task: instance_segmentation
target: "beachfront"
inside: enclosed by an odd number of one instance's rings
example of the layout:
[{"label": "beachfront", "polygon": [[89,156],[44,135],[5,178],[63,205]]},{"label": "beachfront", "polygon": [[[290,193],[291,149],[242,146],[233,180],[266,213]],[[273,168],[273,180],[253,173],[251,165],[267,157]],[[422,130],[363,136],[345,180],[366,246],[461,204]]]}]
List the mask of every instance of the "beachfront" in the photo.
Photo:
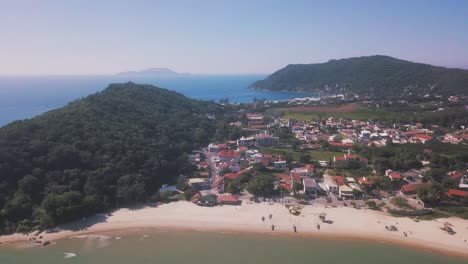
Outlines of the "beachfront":
[{"label": "beachfront", "polygon": [[[413,247],[468,257],[468,244],[465,240],[468,236],[468,221],[456,218],[443,219],[416,222],[409,218],[395,218],[379,211],[364,209],[357,209],[346,207],[327,207],[320,205],[307,206],[303,208],[299,216],[291,215],[283,204],[251,203],[246,202],[238,206],[200,207],[188,202],[175,202],[154,207],[146,207],[139,209],[120,209],[108,215],[99,215],[69,224],[51,232],[41,233],[42,241],[54,241],[64,238],[89,234],[110,234],[114,231],[129,231],[148,228],[169,229],[184,229],[202,231],[248,233],[258,233],[277,235],[314,236],[333,239],[361,239],[376,241],[380,243],[390,243],[399,244],[406,247]],[[4,244],[17,243],[23,245],[28,244],[33,245],[35,241],[30,241],[31,236],[20,234],[14,234],[0,237],[0,242]],[[441,229],[445,222],[450,222],[455,233],[451,235]],[[326,213],[327,223],[323,223],[318,216],[322,212]],[[386,226],[396,226],[399,231],[387,231]],[[293,226],[297,226],[297,233],[293,233]],[[275,225],[275,230],[271,231],[271,225]],[[320,230],[316,227],[320,223]],[[271,213],[273,218],[268,218]]]}]

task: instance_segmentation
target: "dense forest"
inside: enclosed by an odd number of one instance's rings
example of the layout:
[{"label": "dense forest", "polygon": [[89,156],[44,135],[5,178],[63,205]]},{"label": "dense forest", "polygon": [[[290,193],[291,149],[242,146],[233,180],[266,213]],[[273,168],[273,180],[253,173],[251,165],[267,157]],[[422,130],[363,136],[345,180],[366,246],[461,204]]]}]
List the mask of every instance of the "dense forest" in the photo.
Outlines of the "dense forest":
[{"label": "dense forest", "polygon": [[44,114],[30,120],[14,122],[0,129],[0,233],[29,230],[48,227],[98,212],[107,210],[123,205],[147,201],[153,197],[162,184],[175,182],[178,175],[193,170],[187,156],[192,150],[206,145],[214,138],[222,139],[228,134],[229,107],[209,102],[193,100],[175,92],[151,86],[128,83],[124,84],[113,84],[101,92],[71,103],[64,107]]},{"label": "dense forest", "polygon": [[375,56],[359,57],[346,59],[332,60],[325,63],[311,64],[301,64],[289,65],[264,79],[253,84],[252,87],[259,89],[274,90],[288,90],[317,91],[329,87],[331,92],[340,92],[335,87],[355,92],[361,95],[388,96],[398,96],[412,94],[437,93],[447,95],[455,95],[468,94],[468,70],[446,68],[401,60],[386,56],[377,55]]}]

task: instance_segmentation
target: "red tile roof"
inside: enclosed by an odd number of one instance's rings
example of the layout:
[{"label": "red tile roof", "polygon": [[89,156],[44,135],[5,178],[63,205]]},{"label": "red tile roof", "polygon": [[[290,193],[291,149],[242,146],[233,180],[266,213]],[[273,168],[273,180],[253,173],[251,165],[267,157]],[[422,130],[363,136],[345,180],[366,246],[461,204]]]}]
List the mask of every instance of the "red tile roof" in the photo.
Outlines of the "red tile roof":
[{"label": "red tile roof", "polygon": [[280,187],[281,186],[288,190],[289,191],[293,190],[292,189],[291,184],[289,183],[280,183]]},{"label": "red tile roof", "polygon": [[432,140],[433,138],[433,137],[428,135],[422,134],[417,134],[415,137],[419,139],[426,140]]},{"label": "red tile roof", "polygon": [[227,168],[231,167],[231,164],[227,162],[223,162],[225,163],[220,164],[220,167]]},{"label": "red tile roof", "polygon": [[400,188],[401,192],[406,193],[413,193],[417,191],[422,188],[428,187],[432,184],[430,183],[421,183],[417,184],[408,184],[404,185]]},{"label": "red tile roof", "polygon": [[455,197],[453,196],[458,197],[468,197],[468,191],[464,191],[455,189],[449,189],[448,194],[447,192],[448,196]]},{"label": "red tile roof", "polygon": [[415,135],[419,133],[419,131],[407,131],[409,132],[404,132],[403,135],[409,135],[407,136],[414,135]]},{"label": "red tile roof", "polygon": [[221,149],[226,149],[227,148],[227,144],[218,144],[218,148]]},{"label": "red tile roof", "polygon": [[364,185],[370,185],[373,183],[370,181],[365,179],[365,178],[362,177],[358,179],[359,182]]},{"label": "red tile roof", "polygon": [[455,179],[459,178],[463,176],[464,176],[464,174],[460,172],[456,171],[452,171],[454,172],[449,172],[448,175],[450,178]]},{"label": "red tile roof", "polygon": [[295,182],[301,182],[301,177],[299,173],[292,173],[292,180]]},{"label": "red tile roof", "polygon": [[286,181],[290,181],[291,179],[292,178],[288,175],[282,174],[284,175],[281,175],[279,176],[281,180]]},{"label": "red tile roof", "polygon": [[242,174],[234,173],[230,173],[228,174],[227,174],[223,177],[230,179],[236,179],[240,177],[241,175]]},{"label": "red tile roof", "polygon": [[218,156],[223,157],[235,158],[239,156],[239,153],[233,150],[225,150],[218,152]]},{"label": "red tile roof", "polygon": [[337,184],[337,185],[341,186],[345,185],[345,181],[343,177],[341,176],[334,176],[333,178]]},{"label": "red tile roof", "polygon": [[244,152],[248,150],[248,148],[244,146],[242,146],[237,149],[241,152]]},{"label": "red tile roof", "polygon": [[390,176],[390,178],[395,179],[401,179],[402,177],[400,173],[391,173]]}]

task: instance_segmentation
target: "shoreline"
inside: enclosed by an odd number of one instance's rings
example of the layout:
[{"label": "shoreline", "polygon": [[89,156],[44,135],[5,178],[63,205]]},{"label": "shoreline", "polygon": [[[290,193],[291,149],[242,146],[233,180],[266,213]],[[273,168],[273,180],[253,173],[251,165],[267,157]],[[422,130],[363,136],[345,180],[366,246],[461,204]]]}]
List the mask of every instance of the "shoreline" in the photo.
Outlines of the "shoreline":
[{"label": "shoreline", "polygon": [[[240,206],[232,206],[228,205],[210,208],[196,206],[188,202],[176,202],[155,207],[145,207],[136,210],[126,209],[120,209],[107,215],[98,215],[66,225],[60,226],[57,230],[41,233],[42,241],[58,242],[63,239],[91,235],[116,234],[114,233],[129,234],[136,233],[142,230],[149,231],[181,231],[208,232],[239,235],[250,235],[296,237],[303,239],[321,239],[351,241],[376,242],[393,246],[413,248],[422,252],[427,252],[468,259],[468,242],[463,241],[468,235],[468,221],[456,218],[447,218],[429,221],[416,222],[408,218],[396,218],[381,212],[364,209],[359,210],[345,207],[333,208],[326,208],[322,206],[308,206],[304,208],[300,216],[291,216],[283,205],[277,204],[244,204]],[[38,245],[29,240],[32,236],[21,234],[0,236],[1,246],[11,246]],[[453,224],[456,234],[450,235],[439,229],[447,221]],[[332,223],[328,224],[319,222],[317,215],[322,211],[327,213],[327,217]],[[399,232],[385,231],[385,226],[390,224],[398,226]],[[262,216],[268,217],[269,212],[273,214],[272,219],[260,220]],[[292,225],[297,226],[297,234],[292,231]],[[271,231],[270,225],[275,224],[275,231]],[[321,224],[321,229],[317,230],[317,223]],[[411,230],[407,237],[402,234]]]}]

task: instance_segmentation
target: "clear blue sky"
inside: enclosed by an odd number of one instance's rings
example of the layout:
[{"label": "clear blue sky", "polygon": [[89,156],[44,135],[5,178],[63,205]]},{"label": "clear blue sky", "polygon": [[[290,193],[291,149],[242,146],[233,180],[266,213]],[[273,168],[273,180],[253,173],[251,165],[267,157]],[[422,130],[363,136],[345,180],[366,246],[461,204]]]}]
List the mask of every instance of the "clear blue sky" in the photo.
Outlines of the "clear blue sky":
[{"label": "clear blue sky", "polygon": [[380,1],[376,0],[278,1],[209,0],[173,1],[65,0],[50,1],[46,0],[0,0],[0,75],[21,74],[104,74],[155,67],[167,67],[180,72],[203,73],[269,73],[292,63],[308,63],[323,62],[330,59],[377,54],[383,54],[409,60],[447,66],[468,66],[468,1],[462,0],[404,0]]}]

